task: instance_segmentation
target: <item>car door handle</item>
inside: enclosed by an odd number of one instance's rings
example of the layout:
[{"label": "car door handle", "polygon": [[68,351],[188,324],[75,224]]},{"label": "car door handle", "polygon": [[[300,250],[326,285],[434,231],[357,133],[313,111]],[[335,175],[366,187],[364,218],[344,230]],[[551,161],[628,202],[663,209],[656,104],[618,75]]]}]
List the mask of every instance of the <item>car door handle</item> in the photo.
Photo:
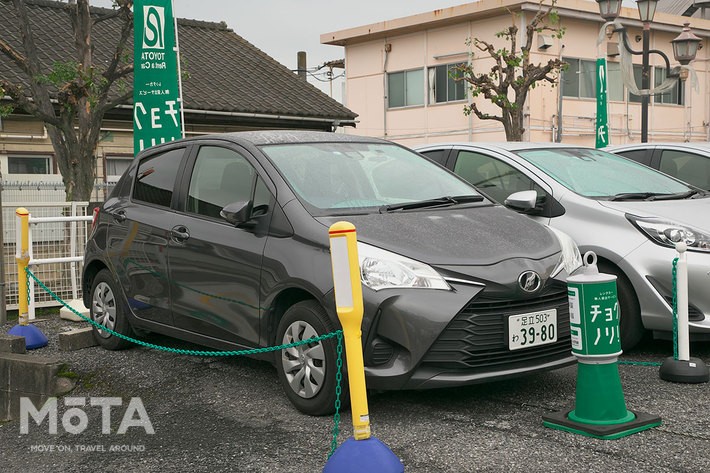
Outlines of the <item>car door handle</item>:
[{"label": "car door handle", "polygon": [[116,221],[120,223],[124,222],[127,218],[124,210],[120,210],[113,212],[109,212],[109,213],[114,219]]},{"label": "car door handle", "polygon": [[179,225],[172,228],[170,233],[173,240],[177,242],[181,242],[190,238],[190,234],[186,226]]}]

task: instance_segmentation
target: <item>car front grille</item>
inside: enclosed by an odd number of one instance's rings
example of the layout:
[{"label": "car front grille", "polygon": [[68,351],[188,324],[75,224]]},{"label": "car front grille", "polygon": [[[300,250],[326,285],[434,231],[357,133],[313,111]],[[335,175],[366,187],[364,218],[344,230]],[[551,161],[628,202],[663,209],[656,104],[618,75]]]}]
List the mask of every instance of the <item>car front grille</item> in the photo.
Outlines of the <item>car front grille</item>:
[{"label": "car front grille", "polygon": [[[546,294],[534,299],[507,301],[486,300],[483,296],[476,298],[457,314],[452,321],[435,342],[423,359],[422,366],[451,370],[473,370],[482,372],[548,362],[569,356],[571,351],[568,301],[566,288],[559,285]],[[508,316],[551,309],[557,309],[557,324],[558,338],[555,343],[510,351],[507,344]]]}]

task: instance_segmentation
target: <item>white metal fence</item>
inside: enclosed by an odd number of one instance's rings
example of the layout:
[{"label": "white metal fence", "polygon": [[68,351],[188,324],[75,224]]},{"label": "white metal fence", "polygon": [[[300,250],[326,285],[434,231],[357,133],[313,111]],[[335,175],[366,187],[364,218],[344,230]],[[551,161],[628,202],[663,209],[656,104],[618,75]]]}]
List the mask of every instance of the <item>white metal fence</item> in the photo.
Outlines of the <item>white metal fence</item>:
[{"label": "white metal fence", "polygon": [[[7,309],[18,309],[17,267],[15,257],[16,207],[26,207],[33,218],[46,218],[91,216],[92,212],[88,202],[66,202],[63,183],[31,182],[2,182],[2,211],[5,289]],[[63,221],[53,221],[32,225],[33,258],[38,259],[82,257],[91,225],[90,221],[73,222]],[[61,298],[65,300],[81,297],[81,275],[82,263],[65,261],[29,266],[33,273]],[[59,305],[44,291],[35,291],[34,298],[36,308]],[[95,187],[94,195],[97,201],[103,201],[112,188],[112,184],[100,184]]]}]

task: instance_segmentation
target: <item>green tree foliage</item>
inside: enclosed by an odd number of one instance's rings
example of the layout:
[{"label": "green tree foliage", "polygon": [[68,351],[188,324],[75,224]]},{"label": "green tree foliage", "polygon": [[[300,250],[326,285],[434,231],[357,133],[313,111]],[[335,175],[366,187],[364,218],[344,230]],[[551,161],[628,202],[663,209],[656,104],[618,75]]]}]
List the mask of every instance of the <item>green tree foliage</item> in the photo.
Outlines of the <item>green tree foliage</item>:
[{"label": "green tree foliage", "polygon": [[464,109],[466,116],[472,113],[482,120],[493,120],[502,122],[508,141],[521,141],[524,134],[524,106],[530,90],[536,87],[538,81],[553,84],[558,83],[559,73],[565,63],[558,58],[549,59],[546,63],[532,63],[530,56],[533,40],[536,34],[546,33],[561,39],[565,31],[559,24],[559,18],[555,8],[556,0],[553,0],[551,7],[544,7],[540,1],[540,9],[527,24],[521,41],[522,45],[518,47],[519,15],[511,12],[512,19],[510,26],[496,34],[497,38],[506,42],[506,46],[498,47],[492,43],[479,38],[469,39],[468,43],[496,62],[492,69],[479,72],[474,71],[471,65],[464,66],[456,73],[460,80],[464,80],[469,84],[471,93],[474,98],[483,97],[501,109],[500,115],[486,113],[480,110],[475,101]]},{"label": "green tree foliage", "polygon": [[[133,72],[132,55],[125,54],[126,45],[133,31],[132,0],[115,0],[113,11],[101,15],[91,14],[89,0],[78,0],[63,6],[71,22],[73,36],[66,40],[72,43],[73,58],[47,65],[42,62],[42,51],[38,50],[26,0],[11,0],[18,19],[17,25],[21,38],[21,47],[14,47],[6,36],[11,32],[0,32],[0,52],[10,59],[24,75],[24,84],[0,77],[0,96],[10,96],[11,103],[0,108],[0,114],[7,115],[16,109],[34,116],[45,123],[66,188],[67,200],[89,200],[95,180],[95,155],[100,136],[100,127],[106,112],[132,98],[132,90],[127,90],[123,79]],[[119,31],[114,44],[101,46],[114,49],[111,58],[105,65],[93,61],[92,31],[96,24],[109,20],[119,22]]]}]

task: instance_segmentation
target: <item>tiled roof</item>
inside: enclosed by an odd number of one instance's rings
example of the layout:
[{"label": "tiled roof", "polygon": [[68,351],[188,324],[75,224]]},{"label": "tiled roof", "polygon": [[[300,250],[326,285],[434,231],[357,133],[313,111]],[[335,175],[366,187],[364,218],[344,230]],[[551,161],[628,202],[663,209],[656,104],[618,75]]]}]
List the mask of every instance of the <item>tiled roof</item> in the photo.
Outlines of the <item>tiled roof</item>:
[{"label": "tiled roof", "polygon": [[676,15],[683,15],[683,13],[687,11],[690,6],[691,8],[695,0],[660,0],[656,7],[656,12],[666,13]]},{"label": "tiled roof", "polygon": [[[228,28],[227,24],[178,19],[178,33],[184,71],[189,77],[183,77],[183,97],[185,109],[330,119],[335,120],[353,120],[357,115],[304,80]],[[43,0],[26,0],[42,64],[48,69],[55,62],[71,60],[73,56],[73,39],[69,16],[64,10],[66,3]],[[119,19],[101,21],[93,28],[94,62],[108,61],[120,32]],[[22,52],[17,17],[10,0],[0,0],[0,36]],[[20,70],[4,55],[0,54],[0,77],[26,83]],[[110,9],[92,8],[93,15],[109,14]],[[133,50],[132,37],[125,50],[130,54]],[[132,76],[126,81],[130,84]]]},{"label": "tiled roof", "polygon": [[707,0],[659,0],[655,11],[675,15],[702,18],[700,5],[703,3],[708,4]]}]

